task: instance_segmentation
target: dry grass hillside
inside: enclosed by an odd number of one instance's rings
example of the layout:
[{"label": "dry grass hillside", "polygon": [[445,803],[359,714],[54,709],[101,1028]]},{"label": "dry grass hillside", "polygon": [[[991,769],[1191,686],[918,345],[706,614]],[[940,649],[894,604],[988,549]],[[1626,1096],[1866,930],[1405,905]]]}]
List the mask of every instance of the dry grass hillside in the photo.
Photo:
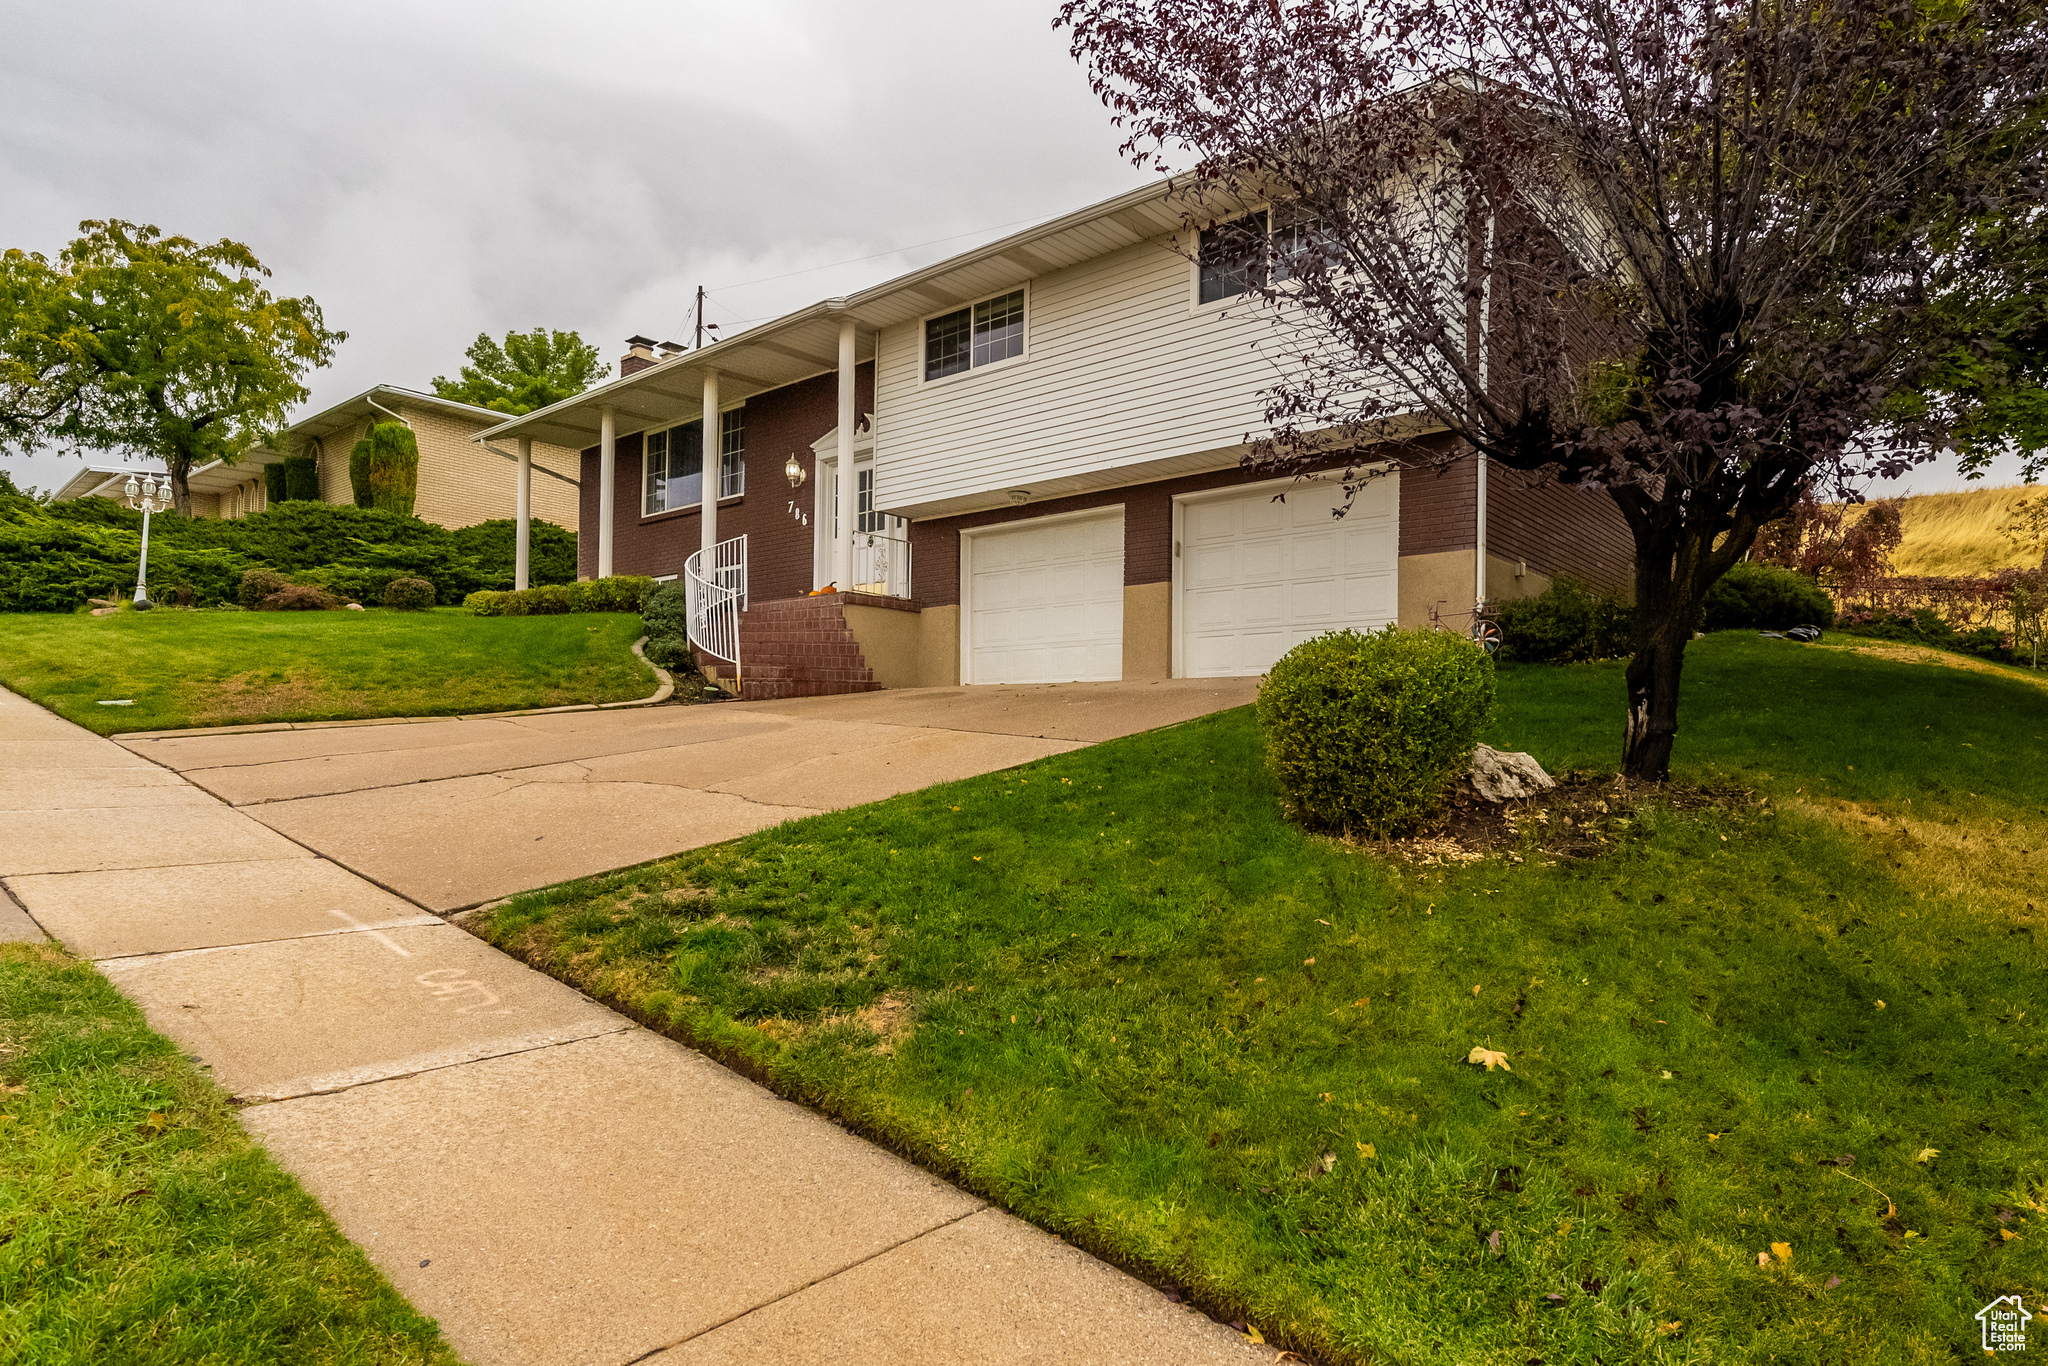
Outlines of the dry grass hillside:
[{"label": "dry grass hillside", "polygon": [[2004,568],[2031,568],[2039,561],[2018,550],[2000,532],[2022,501],[2044,495],[2042,487],[2015,486],[1910,496],[1902,505],[1903,541],[1893,557],[1894,570],[1901,575],[1951,576],[1988,574]]}]

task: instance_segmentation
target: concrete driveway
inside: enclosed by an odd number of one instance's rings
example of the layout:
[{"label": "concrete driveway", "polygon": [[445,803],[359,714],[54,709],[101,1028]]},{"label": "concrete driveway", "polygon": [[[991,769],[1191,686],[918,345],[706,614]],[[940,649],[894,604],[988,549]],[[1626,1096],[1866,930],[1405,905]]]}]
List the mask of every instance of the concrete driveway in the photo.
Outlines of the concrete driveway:
[{"label": "concrete driveway", "polygon": [[282,835],[429,909],[442,913],[737,837],[784,821],[999,769],[1250,702],[1257,680],[1230,679],[899,690],[823,698],[397,722],[346,723],[118,737],[129,750],[177,772]]}]

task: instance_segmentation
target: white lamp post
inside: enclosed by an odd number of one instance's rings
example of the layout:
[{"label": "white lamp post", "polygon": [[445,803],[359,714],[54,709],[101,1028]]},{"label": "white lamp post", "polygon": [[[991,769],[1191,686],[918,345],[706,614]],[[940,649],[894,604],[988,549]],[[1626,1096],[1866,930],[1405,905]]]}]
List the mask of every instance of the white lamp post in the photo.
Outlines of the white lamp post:
[{"label": "white lamp post", "polygon": [[151,514],[168,506],[171,483],[167,475],[159,482],[154,474],[145,474],[140,482],[131,473],[124,486],[127,505],[142,511],[144,515],[138,576],[133,602],[138,609],[146,610],[152,605],[146,595],[146,576]]}]

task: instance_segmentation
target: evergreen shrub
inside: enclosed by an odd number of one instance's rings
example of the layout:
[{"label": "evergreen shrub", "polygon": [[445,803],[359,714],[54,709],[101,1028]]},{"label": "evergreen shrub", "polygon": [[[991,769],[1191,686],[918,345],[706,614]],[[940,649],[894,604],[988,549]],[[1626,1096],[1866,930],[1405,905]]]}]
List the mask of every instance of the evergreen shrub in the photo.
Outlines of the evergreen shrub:
[{"label": "evergreen shrub", "polygon": [[640,607],[647,642],[642,652],[652,663],[667,669],[694,668],[694,657],[688,644],[686,591],[682,581],[651,584]]},{"label": "evergreen shrub", "polygon": [[1493,661],[1468,639],[1441,631],[1402,631],[1391,625],[1376,634],[1336,631],[1298,645],[1273,666],[1258,693],[1257,712],[1265,738],[1267,765],[1279,783],[1283,808],[1290,818],[1311,829],[1384,838],[1409,833],[1438,810],[1452,780],[1464,771],[1495,703]]},{"label": "evergreen shrub", "polygon": [[373,506],[373,493],[369,476],[370,455],[373,446],[367,438],[354,443],[349,458],[349,477],[354,507],[367,509]]},{"label": "evergreen shrub", "polygon": [[414,433],[402,422],[377,423],[368,434],[371,447],[367,461],[367,471],[373,508],[409,517],[413,514],[417,486],[418,448]]},{"label": "evergreen shrub", "polygon": [[1502,633],[1502,661],[1560,664],[1628,656],[1632,650],[1633,607],[1614,595],[1602,595],[1583,582],[1561,575],[1542,594],[1527,598],[1506,600],[1498,605],[1494,617]]},{"label": "evergreen shrub", "polygon": [[1733,566],[1709,591],[1703,607],[1704,630],[1713,631],[1743,628],[1781,630],[1804,623],[1831,629],[1836,615],[1833,600],[1812,579],[1793,570],[1746,560]]},{"label": "evergreen shrub", "polygon": [[287,501],[287,471],[284,463],[273,463],[262,467],[267,503],[273,507]]},{"label": "evergreen shrub", "polygon": [[321,498],[317,461],[312,455],[289,456],[280,463],[284,472],[285,500],[318,502]]},{"label": "evergreen shrub", "polygon": [[386,607],[401,610],[424,611],[434,606],[437,599],[435,587],[430,581],[415,577],[400,577],[392,580],[383,590],[382,601]]},{"label": "evergreen shrub", "polygon": [[289,584],[284,588],[266,597],[257,604],[257,610],[281,611],[331,610],[343,606],[342,600],[316,586],[308,584]]},{"label": "evergreen shrub", "polygon": [[479,591],[466,594],[460,604],[474,616],[550,615],[577,612],[613,612],[638,610],[644,597],[656,586],[650,577],[623,575],[562,585],[546,585],[522,591]]}]

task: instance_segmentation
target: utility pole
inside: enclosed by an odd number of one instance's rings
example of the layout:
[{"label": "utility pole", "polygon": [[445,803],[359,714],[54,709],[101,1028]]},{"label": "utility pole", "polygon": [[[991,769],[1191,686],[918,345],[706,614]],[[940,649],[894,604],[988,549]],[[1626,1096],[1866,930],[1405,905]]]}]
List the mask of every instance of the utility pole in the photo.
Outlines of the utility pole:
[{"label": "utility pole", "polygon": [[695,312],[696,322],[693,349],[701,349],[704,343],[704,312],[705,290],[701,283],[696,290]]}]

